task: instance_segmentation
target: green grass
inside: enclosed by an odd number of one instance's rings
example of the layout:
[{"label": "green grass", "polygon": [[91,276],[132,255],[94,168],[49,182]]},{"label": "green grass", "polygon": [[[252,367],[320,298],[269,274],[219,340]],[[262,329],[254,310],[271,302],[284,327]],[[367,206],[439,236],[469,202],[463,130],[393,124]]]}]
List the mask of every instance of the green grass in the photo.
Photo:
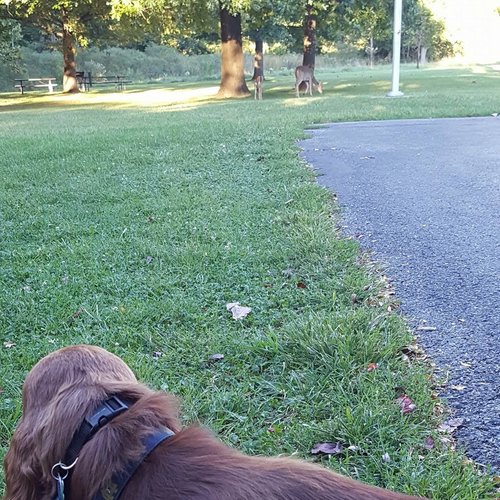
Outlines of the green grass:
[{"label": "green grass", "polygon": [[[332,121],[422,117],[487,115],[500,110],[499,76],[488,67],[415,70],[403,68],[401,100],[384,98],[390,86],[390,68],[317,74],[326,83],[323,97],[294,99],[291,77],[268,78],[262,100],[215,101],[204,98],[169,103],[181,85],[165,90],[137,86],[115,98],[111,91],[94,92],[80,97],[4,94],[0,96],[0,311],[0,459],[4,454],[20,412],[21,383],[32,365],[45,354],[65,345],[84,342],[100,345],[120,355],[144,382],[181,396],[186,423],[198,420],[213,429],[227,443],[251,454],[295,454],[306,458],[315,442],[336,441],[357,447],[341,456],[321,459],[328,466],[366,482],[437,499],[480,499],[494,497],[492,478],[482,474],[459,453],[444,449],[434,428],[439,420],[428,367],[416,361],[409,368],[399,353],[412,339],[403,319],[387,310],[388,304],[371,306],[384,284],[361,265],[357,243],[342,238],[336,227],[338,212],[330,193],[315,184],[313,172],[298,159],[296,141],[309,125]],[[418,406],[414,412],[404,417],[394,402],[396,387],[402,387]],[[233,300],[253,308],[251,315],[236,323],[225,308]],[[435,449],[427,450],[423,443],[428,435],[436,437]],[[209,363],[210,354],[224,353],[223,361]],[[379,369],[367,372],[367,364],[377,362]],[[145,98],[154,89],[154,102]]]}]

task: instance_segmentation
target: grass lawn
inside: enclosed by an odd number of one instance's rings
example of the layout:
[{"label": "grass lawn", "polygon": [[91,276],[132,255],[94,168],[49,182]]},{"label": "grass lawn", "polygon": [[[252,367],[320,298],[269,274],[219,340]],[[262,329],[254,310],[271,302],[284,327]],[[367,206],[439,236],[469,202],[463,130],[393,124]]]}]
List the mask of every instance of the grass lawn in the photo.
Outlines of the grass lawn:
[{"label": "grass lawn", "polygon": [[[213,429],[225,442],[251,454],[294,454],[306,458],[315,442],[342,442],[345,453],[320,459],[326,465],[360,480],[400,491],[448,500],[495,498],[492,479],[442,444],[436,429],[442,409],[435,399],[428,367],[417,359],[409,366],[400,351],[413,340],[402,318],[388,310],[395,300],[384,293],[384,283],[362,266],[357,243],[342,238],[336,227],[338,211],[330,193],[316,185],[313,172],[298,159],[296,141],[310,125],[333,121],[423,117],[488,115],[500,111],[500,78],[492,66],[469,68],[416,70],[406,67],[402,71],[403,99],[384,98],[390,86],[390,67],[317,74],[326,83],[323,96],[295,99],[292,76],[270,76],[264,87],[264,100],[211,101],[212,85],[135,86],[123,93],[100,91],[76,96],[0,94],[0,460],[3,456],[21,410],[21,384],[30,367],[46,353],[69,344],[92,342],[121,355],[142,381],[181,396],[186,422],[199,421]],[[404,416],[394,400],[399,387],[416,403],[416,410]],[[225,304],[237,301],[253,310],[241,321],[232,320]],[[210,363],[211,354],[222,353],[225,359]],[[434,436],[435,447],[427,450],[428,436]]]}]

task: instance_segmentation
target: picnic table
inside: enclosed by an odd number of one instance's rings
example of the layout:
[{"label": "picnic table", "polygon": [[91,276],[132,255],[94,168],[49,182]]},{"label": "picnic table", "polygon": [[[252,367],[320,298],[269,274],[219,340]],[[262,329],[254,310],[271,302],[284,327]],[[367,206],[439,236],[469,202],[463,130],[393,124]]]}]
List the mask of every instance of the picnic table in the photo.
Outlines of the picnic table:
[{"label": "picnic table", "polygon": [[126,76],[122,75],[98,76],[93,76],[91,72],[77,71],[75,75],[77,79],[78,84],[81,91],[87,91],[92,87],[96,85],[115,85],[117,90],[123,90],[126,83],[131,83],[131,81],[126,79]]},{"label": "picnic table", "polygon": [[21,94],[24,94],[25,89],[34,87],[37,88],[42,88],[46,87],[51,94],[57,85],[55,77],[47,77],[45,78],[19,78],[15,79],[16,84],[14,86],[20,90]]}]

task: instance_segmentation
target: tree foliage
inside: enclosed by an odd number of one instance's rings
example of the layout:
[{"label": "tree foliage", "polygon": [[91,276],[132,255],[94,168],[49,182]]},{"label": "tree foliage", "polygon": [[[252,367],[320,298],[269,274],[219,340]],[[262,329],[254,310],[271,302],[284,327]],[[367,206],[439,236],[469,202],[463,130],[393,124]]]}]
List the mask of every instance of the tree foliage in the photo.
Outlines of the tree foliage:
[{"label": "tree foliage", "polygon": [[9,19],[4,19],[0,18],[0,60],[2,64],[14,70],[18,69],[19,65],[19,42],[22,37],[21,26],[19,22]]},{"label": "tree foliage", "polygon": [[[21,21],[25,29],[30,26],[51,38],[54,47],[64,53],[64,87],[66,91],[77,90],[74,75],[76,67],[75,56],[78,47],[118,46],[145,50],[151,44],[168,45],[183,53],[192,54],[218,51],[222,52],[221,88],[229,70],[227,44],[231,44],[233,35],[225,40],[221,28],[222,12],[232,16],[226,19],[238,18],[238,34],[234,35],[236,42],[230,56],[237,67],[239,86],[243,94],[247,93],[244,81],[241,47],[243,37],[256,43],[258,56],[257,71],[263,71],[263,44],[279,43],[283,51],[296,51],[304,54],[304,64],[314,65],[314,54],[342,50],[356,51],[359,57],[368,58],[372,65],[376,59],[390,58],[392,47],[392,24],[393,0],[0,0],[0,3],[8,4],[11,20]],[[453,54],[453,47],[445,38],[443,25],[435,20],[422,0],[405,0],[403,4],[403,57],[419,62],[427,56],[436,59]],[[5,38],[8,30],[13,35],[16,25],[2,25],[2,36],[0,50],[4,60],[16,59],[16,53],[9,45]]]}]

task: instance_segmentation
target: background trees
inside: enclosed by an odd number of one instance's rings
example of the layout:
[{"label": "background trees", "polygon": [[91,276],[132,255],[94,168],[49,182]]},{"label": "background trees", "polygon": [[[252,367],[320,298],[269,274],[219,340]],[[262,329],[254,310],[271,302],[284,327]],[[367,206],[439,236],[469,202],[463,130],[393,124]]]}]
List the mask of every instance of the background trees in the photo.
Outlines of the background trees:
[{"label": "background trees", "polygon": [[63,88],[65,92],[71,92],[78,91],[75,76],[75,64],[76,44],[85,45],[93,38],[97,41],[103,37],[109,23],[110,6],[106,0],[24,0],[11,2],[7,0],[8,12],[12,18],[18,20],[28,27],[33,27],[39,31],[41,35],[46,35],[52,43],[57,45],[63,56]]},{"label": "background trees", "polygon": [[[264,72],[264,46],[269,52],[278,51],[298,52],[303,54],[302,64],[315,66],[315,55],[349,53],[371,65],[391,58],[392,0],[136,0],[132,2],[125,0],[0,0],[0,51],[4,55],[2,65],[13,64],[20,66],[19,45],[36,46],[36,50],[56,50],[62,53],[63,87],[66,92],[78,91],[75,76],[77,52],[84,47],[127,47],[144,51],[153,44],[170,46],[186,54],[220,53],[220,97],[248,96],[244,73],[243,46],[252,43],[255,48],[254,76]],[[426,8],[422,0],[404,0],[403,60],[421,64],[429,58],[437,58],[453,54],[453,46],[444,36],[444,27],[434,19],[430,10]],[[151,74],[158,74],[152,69]]]}]

